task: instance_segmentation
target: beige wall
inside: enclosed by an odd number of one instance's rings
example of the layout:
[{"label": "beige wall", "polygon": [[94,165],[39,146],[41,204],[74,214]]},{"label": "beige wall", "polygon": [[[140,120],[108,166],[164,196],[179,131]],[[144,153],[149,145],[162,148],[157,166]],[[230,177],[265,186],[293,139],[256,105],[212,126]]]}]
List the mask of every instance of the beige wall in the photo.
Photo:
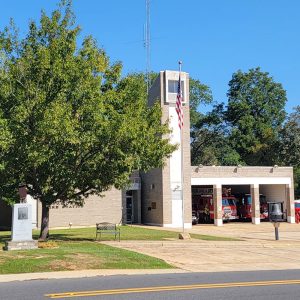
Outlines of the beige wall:
[{"label": "beige wall", "polygon": [[[94,225],[99,222],[103,222],[120,223],[122,219],[122,198],[121,191],[114,188],[104,193],[104,197],[95,196],[91,196],[86,199],[85,204],[82,208],[63,208],[59,205],[54,207],[50,209],[50,227],[68,227],[70,222],[72,223],[72,226],[87,226]],[[40,228],[41,216],[41,206],[39,203],[38,216],[38,225]]]},{"label": "beige wall", "polygon": [[[164,188],[163,181],[163,174],[162,169],[154,169],[146,173],[141,173],[141,193],[142,201],[141,205],[142,211],[142,223],[149,224],[163,225],[164,208],[164,205],[168,205],[164,200],[168,193]],[[157,101],[159,101],[161,105],[164,101],[164,96],[161,91],[161,87],[163,84],[164,76],[162,71],[159,75],[155,81],[150,88],[149,92],[148,101],[148,105],[151,106]],[[166,121],[166,109],[163,109],[163,118],[162,122]],[[152,208],[154,204],[157,208]]]},{"label": "beige wall", "polygon": [[283,185],[278,184],[280,185],[261,185],[259,186],[259,190],[261,194],[266,195],[268,203],[269,202],[278,202],[285,201],[286,195],[285,185],[281,184]]},{"label": "beige wall", "polygon": [[[162,180],[162,173],[161,169],[155,169],[141,175],[142,179],[142,223],[151,224],[156,224],[161,225],[163,221],[163,216],[164,194]],[[154,206],[151,204],[155,202],[156,208],[151,208]]]},{"label": "beige wall", "polygon": [[283,185],[261,185],[259,186],[259,190],[260,194],[262,194],[266,196],[267,202],[284,202],[284,209],[286,212],[287,208],[287,200],[286,189],[286,185],[282,184]]},{"label": "beige wall", "polygon": [[263,167],[257,166],[244,166],[240,167],[234,166],[191,166],[191,178],[227,178],[234,177],[238,178],[245,177],[270,177],[268,178],[284,177],[293,178],[293,167],[283,167],[261,166]]}]

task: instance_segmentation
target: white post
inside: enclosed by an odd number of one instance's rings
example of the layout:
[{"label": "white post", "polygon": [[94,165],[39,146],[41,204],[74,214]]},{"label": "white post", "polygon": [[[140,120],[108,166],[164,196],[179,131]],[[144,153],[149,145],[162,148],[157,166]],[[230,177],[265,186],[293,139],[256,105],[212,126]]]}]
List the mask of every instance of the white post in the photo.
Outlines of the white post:
[{"label": "white post", "polygon": [[[183,131],[184,121],[180,130],[180,138],[181,156],[181,181],[182,205],[182,230],[183,234],[185,232],[184,223],[185,218],[184,217],[184,184],[183,159]],[[179,80],[181,80],[181,73],[182,61],[179,61]],[[182,98],[182,94],[181,81],[180,83],[180,92]],[[183,100],[181,97],[181,101]],[[183,107],[182,108],[183,110]]]}]

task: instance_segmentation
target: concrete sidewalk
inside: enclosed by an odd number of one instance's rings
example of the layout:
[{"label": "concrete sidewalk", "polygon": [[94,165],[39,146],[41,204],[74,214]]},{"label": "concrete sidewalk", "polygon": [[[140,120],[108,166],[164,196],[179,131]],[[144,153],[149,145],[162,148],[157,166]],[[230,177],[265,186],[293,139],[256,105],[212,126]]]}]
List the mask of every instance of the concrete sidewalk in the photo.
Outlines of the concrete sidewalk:
[{"label": "concrete sidewalk", "polygon": [[[112,246],[138,252],[162,259],[178,268],[179,269],[157,270],[90,270],[37,273],[16,274],[6,275],[0,275],[0,282],[23,280],[43,279],[76,278],[98,276],[104,276],[128,274],[152,274],[192,272],[211,272],[234,271],[273,270],[296,269],[300,269],[300,224],[294,224],[282,223],[279,229],[280,240],[275,242],[274,227],[269,223],[263,223],[259,225],[254,225],[250,223],[228,223],[221,227],[217,227],[212,225],[197,225],[186,232],[224,237],[229,237],[241,239],[241,241],[208,241],[195,239],[187,240],[143,241],[101,242]],[[180,229],[170,229],[158,227],[150,227],[154,229],[180,231]],[[150,226],[140,226],[148,228]]]},{"label": "concrete sidewalk", "polygon": [[4,275],[0,275],[0,283],[10,282],[15,281],[37,280],[56,279],[63,279],[80,278],[100,276],[126,275],[136,275],[155,274],[186,273],[187,271],[179,269],[156,269],[158,270],[152,269],[99,269],[97,270],[89,270],[69,271],[47,272],[35,273],[13,274]]},{"label": "concrete sidewalk", "polygon": [[[159,258],[183,270],[194,272],[246,271],[259,270],[300,269],[300,224],[295,224],[281,223],[279,230],[280,240],[275,241],[274,226],[269,223],[263,223],[259,225],[254,225],[250,223],[229,223],[221,227],[217,227],[212,225],[197,225],[186,232],[224,237],[229,237],[241,239],[241,241],[207,241],[195,239],[190,240],[156,241],[143,242],[133,241],[122,241],[118,243],[107,242],[106,244],[138,252]],[[154,229],[167,230],[158,227]]]}]

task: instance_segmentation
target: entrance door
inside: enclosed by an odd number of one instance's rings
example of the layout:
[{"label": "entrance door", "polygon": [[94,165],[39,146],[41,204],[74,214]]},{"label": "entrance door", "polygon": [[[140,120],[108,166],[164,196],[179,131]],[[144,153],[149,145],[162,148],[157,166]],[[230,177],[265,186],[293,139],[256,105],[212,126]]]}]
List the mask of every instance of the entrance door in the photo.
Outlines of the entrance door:
[{"label": "entrance door", "polygon": [[127,193],[126,191],[126,223],[128,224],[132,224],[133,222],[133,200],[132,191],[128,191]]}]

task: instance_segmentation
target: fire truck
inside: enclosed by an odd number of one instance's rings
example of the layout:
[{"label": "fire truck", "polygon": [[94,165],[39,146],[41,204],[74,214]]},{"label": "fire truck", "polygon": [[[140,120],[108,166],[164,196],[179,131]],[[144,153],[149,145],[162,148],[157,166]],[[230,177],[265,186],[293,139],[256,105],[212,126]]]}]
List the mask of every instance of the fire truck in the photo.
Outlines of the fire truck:
[{"label": "fire truck", "polygon": [[[206,223],[213,222],[214,218],[213,192],[213,189],[209,188],[193,188],[192,197],[192,210],[196,212],[197,216],[198,216],[199,222]],[[237,200],[231,193],[228,189],[223,189],[222,200],[222,217],[223,221],[235,220],[238,219],[237,206],[236,204]]]},{"label": "fire truck", "polygon": [[299,223],[300,221],[300,198],[299,200],[295,200],[294,202],[295,208],[295,219],[296,223]]},{"label": "fire truck", "polygon": [[[252,215],[251,216],[252,210],[252,199],[250,194],[243,194],[238,197],[237,207],[238,209],[238,214],[240,218],[245,220],[247,219],[251,219]],[[259,199],[260,197],[260,219],[265,220],[263,219],[268,219],[268,205],[266,200],[266,196],[260,194]]]}]

